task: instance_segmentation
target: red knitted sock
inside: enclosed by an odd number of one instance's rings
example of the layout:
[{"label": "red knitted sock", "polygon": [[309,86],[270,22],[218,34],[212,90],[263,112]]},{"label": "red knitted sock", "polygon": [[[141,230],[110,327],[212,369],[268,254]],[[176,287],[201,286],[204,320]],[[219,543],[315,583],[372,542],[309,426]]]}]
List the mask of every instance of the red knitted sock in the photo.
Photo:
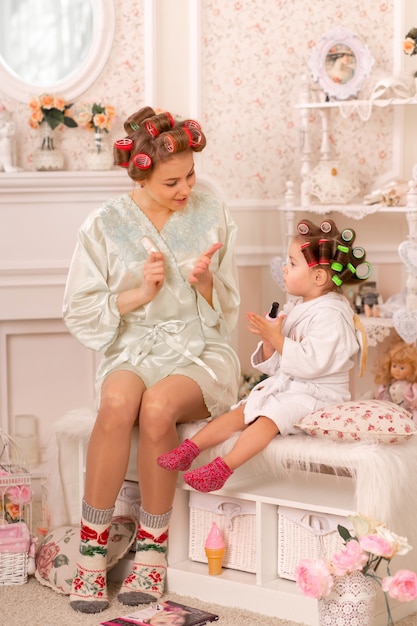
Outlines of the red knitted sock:
[{"label": "red knitted sock", "polygon": [[190,439],[185,439],[179,446],[172,450],[159,456],[157,460],[158,465],[163,468],[171,471],[176,470],[183,471],[189,468],[194,460],[200,454],[200,450]]},{"label": "red knitted sock", "polygon": [[228,478],[233,474],[233,470],[227,465],[221,457],[218,457],[206,465],[186,473],[183,477],[185,482],[197,490],[203,492],[208,492],[217,490],[223,487]]}]

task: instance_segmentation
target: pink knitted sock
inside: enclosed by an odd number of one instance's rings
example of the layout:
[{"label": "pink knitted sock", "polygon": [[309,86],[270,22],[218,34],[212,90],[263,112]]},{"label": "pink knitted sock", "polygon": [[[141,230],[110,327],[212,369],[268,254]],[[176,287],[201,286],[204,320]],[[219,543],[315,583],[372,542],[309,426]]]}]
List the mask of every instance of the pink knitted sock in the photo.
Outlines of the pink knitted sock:
[{"label": "pink knitted sock", "polygon": [[185,482],[197,490],[204,492],[208,492],[217,490],[223,487],[228,478],[233,474],[233,470],[227,465],[221,457],[218,457],[206,465],[186,473],[183,477]]},{"label": "pink knitted sock", "polygon": [[159,456],[157,460],[158,465],[163,468],[171,471],[176,470],[183,471],[189,468],[194,460],[200,454],[200,450],[190,439],[185,439],[179,446],[172,450]]}]

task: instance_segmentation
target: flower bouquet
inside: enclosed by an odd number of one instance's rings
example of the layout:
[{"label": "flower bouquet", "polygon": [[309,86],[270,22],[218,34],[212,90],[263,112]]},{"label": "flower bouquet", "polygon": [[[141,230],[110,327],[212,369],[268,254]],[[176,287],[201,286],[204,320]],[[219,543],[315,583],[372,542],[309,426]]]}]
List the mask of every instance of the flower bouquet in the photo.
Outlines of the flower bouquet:
[{"label": "flower bouquet", "polygon": [[[326,598],[330,595],[337,580],[355,572],[359,572],[375,581],[381,588],[384,594],[388,618],[387,625],[394,625],[390,610],[388,596],[401,602],[411,601],[417,598],[417,575],[412,571],[403,569],[399,570],[392,576],[390,572],[390,564],[393,557],[407,554],[412,549],[406,538],[398,536],[387,528],[383,523],[358,514],[354,516],[349,516],[348,520],[353,528],[354,535],[346,528],[339,524],[338,531],[344,542],[344,546],[341,551],[334,554],[327,563],[324,559],[315,560],[305,559],[299,562],[295,571],[296,583],[305,596],[321,600]],[[383,561],[386,566],[386,576],[382,577],[378,576],[376,572]]]},{"label": "flower bouquet", "polygon": [[29,121],[30,126],[35,129],[39,128],[41,124],[46,124],[53,130],[62,124],[68,127],[77,127],[78,125],[74,118],[68,115],[67,112],[73,105],[65,102],[65,100],[54,95],[45,94],[38,97],[31,98],[29,106],[32,112]]},{"label": "flower bouquet", "polygon": [[64,163],[64,157],[62,153],[55,148],[53,134],[56,128],[62,125],[71,128],[77,127],[77,123],[67,112],[72,106],[63,99],[54,95],[44,94],[40,96],[32,98],[29,103],[31,113],[29,124],[32,128],[41,130],[41,146],[34,152],[33,159],[34,164],[37,170],[58,170],[63,169]]},{"label": "flower bouquet", "polygon": [[103,105],[100,103],[87,103],[89,102],[75,105],[74,112],[74,117],[80,127],[86,128],[94,132],[96,150],[99,154],[102,149],[102,132],[108,133],[111,127],[115,113],[114,107],[110,105]]}]

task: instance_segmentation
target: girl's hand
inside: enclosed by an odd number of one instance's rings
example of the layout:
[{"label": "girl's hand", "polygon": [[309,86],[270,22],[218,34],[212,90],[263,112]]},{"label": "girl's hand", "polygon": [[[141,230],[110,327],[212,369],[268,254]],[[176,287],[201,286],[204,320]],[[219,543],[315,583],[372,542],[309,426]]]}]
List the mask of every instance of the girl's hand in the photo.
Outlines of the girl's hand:
[{"label": "girl's hand", "polygon": [[270,357],[274,349],[281,354],[284,340],[284,336],[282,334],[282,326],[285,315],[281,314],[274,320],[268,320],[264,317],[252,312],[247,312],[246,317],[249,323],[248,330],[253,334],[260,336],[264,343],[265,353],[270,353],[266,358]]},{"label": "girl's hand", "polygon": [[223,246],[222,242],[214,244],[199,257],[189,275],[188,280],[190,284],[196,284],[203,288],[209,286],[211,289],[212,283],[212,274],[209,268],[213,256],[213,254]]}]

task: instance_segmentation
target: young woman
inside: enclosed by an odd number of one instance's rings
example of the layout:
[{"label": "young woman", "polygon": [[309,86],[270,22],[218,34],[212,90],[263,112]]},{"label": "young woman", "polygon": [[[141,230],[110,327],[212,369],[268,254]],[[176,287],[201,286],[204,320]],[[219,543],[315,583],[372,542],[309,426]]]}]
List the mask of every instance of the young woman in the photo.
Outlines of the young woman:
[{"label": "young woman", "polygon": [[108,606],[106,587],[106,560],[108,533],[115,502],[127,469],[133,425],[139,424],[138,469],[141,503],[136,556],[131,574],[123,581],[118,600],[129,605],[153,602],[162,595],[165,583],[168,529],[177,475],[167,473],[156,464],[157,457],[178,443],[176,424],[220,415],[236,400],[240,372],[238,358],[227,342],[238,318],[239,297],[234,254],[236,227],[222,203],[205,193],[195,191],[194,153],[204,149],[206,140],[200,125],[194,120],[177,121],[168,113],[157,114],[147,106],[129,118],[124,126],[127,136],[115,143],[115,162],[125,168],[135,184],[130,194],[124,194],[105,203],[90,215],[80,229],[67,283],[63,309],[66,326],[85,346],[104,353],[97,375],[98,414],[88,447],[84,498],[82,504],[80,555],[69,601],[75,610],[88,613],[100,612]]}]

